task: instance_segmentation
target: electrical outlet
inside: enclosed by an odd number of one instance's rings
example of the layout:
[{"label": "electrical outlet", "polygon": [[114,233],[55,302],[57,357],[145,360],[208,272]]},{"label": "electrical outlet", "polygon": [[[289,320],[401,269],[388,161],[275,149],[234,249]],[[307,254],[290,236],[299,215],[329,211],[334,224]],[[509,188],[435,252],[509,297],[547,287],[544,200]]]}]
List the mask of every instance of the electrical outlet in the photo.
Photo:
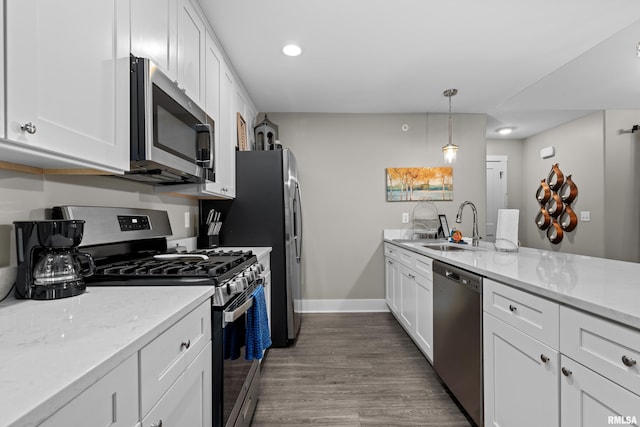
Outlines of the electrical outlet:
[{"label": "electrical outlet", "polygon": [[580,220],[584,222],[589,222],[590,220],[590,211],[580,211]]},{"label": "electrical outlet", "polygon": [[403,224],[407,224],[409,221],[409,213],[405,213],[407,212],[403,213],[402,214],[402,222]]},{"label": "electrical outlet", "polygon": [[190,214],[189,212],[185,212],[184,215],[184,224],[185,228],[190,228],[190,222],[191,224],[190,218]]}]

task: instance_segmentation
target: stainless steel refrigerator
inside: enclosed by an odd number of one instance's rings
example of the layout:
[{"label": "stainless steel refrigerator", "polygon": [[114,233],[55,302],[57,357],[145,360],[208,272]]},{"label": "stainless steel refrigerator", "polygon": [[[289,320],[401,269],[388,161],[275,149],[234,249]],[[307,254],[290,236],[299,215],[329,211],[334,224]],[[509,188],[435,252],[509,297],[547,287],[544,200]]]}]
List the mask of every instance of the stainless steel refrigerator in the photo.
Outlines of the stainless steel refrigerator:
[{"label": "stainless steel refrigerator", "polygon": [[220,246],[272,246],[271,261],[271,322],[273,347],[285,347],[295,340],[300,327],[301,317],[299,309],[300,305],[302,284],[302,222],[300,198],[300,186],[298,181],[296,160],[289,148],[271,151],[240,151],[236,153],[236,198],[231,201],[200,200],[200,218],[205,218],[210,209],[221,211],[223,224],[220,234]]}]

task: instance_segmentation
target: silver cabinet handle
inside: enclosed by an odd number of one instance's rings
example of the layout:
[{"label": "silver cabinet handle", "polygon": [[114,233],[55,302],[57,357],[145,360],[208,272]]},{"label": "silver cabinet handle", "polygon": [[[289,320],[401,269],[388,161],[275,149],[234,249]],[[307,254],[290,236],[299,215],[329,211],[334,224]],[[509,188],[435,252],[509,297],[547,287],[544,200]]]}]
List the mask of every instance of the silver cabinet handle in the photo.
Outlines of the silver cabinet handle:
[{"label": "silver cabinet handle", "polygon": [[394,264],[393,261],[389,260],[388,261],[387,260],[388,264],[393,265]]},{"label": "silver cabinet handle", "polygon": [[625,366],[630,367],[634,366],[637,363],[635,359],[627,357],[628,356],[624,355],[622,357],[622,362],[623,362]]},{"label": "silver cabinet handle", "polygon": [[540,358],[543,363],[547,363],[549,360],[549,358],[543,354],[542,355],[541,353]]},{"label": "silver cabinet handle", "polygon": [[517,307],[513,305],[510,304],[509,306],[509,310],[512,312],[513,312],[517,311]]},{"label": "silver cabinet handle", "polygon": [[24,132],[26,132],[30,134],[35,134],[37,130],[37,129],[36,125],[31,122],[28,122],[20,126],[20,129]]},{"label": "silver cabinet handle", "polygon": [[564,376],[569,377],[571,374],[572,376],[572,371],[564,367],[563,366],[561,370]]},{"label": "silver cabinet handle", "polygon": [[182,342],[180,346],[181,350],[184,349],[189,349],[191,344],[190,340],[189,338],[186,342]]},{"label": "silver cabinet handle", "polygon": [[151,424],[150,427],[162,427],[163,425],[163,424],[162,420],[159,420],[159,422],[154,424]]},{"label": "silver cabinet handle", "polygon": [[408,274],[408,277],[414,279],[415,279],[415,276],[411,274]]}]

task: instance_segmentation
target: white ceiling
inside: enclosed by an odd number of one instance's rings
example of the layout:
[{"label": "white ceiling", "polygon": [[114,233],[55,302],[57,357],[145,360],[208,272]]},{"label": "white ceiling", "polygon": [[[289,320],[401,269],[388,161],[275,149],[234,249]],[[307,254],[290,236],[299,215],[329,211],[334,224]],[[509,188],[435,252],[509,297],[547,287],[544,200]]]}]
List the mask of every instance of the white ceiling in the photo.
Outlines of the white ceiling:
[{"label": "white ceiling", "polygon": [[[640,40],[640,1],[634,0],[301,0],[199,0],[234,67],[259,110],[266,112],[437,113],[448,111],[448,99],[441,94],[447,88],[458,88],[459,94],[451,99],[453,113],[487,113],[487,138],[497,137],[494,129],[504,126],[517,126],[510,138],[523,138],[599,109],[640,109],[640,59],[636,55],[636,46]],[[288,43],[300,44],[303,54],[295,58],[283,56],[281,48]]]}]

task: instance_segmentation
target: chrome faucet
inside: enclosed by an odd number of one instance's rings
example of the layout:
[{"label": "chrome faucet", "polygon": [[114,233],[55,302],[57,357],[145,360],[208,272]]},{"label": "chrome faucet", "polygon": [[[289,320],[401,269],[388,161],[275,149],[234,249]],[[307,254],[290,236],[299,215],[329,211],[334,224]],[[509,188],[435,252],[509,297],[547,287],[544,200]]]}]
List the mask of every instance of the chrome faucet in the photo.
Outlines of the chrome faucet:
[{"label": "chrome faucet", "polygon": [[475,206],[472,202],[468,201],[464,201],[464,202],[460,204],[456,217],[456,223],[462,223],[462,214],[463,210],[466,205],[470,205],[473,213],[473,227],[472,246],[479,246],[479,240],[480,238],[478,233],[477,214],[477,210]]}]

